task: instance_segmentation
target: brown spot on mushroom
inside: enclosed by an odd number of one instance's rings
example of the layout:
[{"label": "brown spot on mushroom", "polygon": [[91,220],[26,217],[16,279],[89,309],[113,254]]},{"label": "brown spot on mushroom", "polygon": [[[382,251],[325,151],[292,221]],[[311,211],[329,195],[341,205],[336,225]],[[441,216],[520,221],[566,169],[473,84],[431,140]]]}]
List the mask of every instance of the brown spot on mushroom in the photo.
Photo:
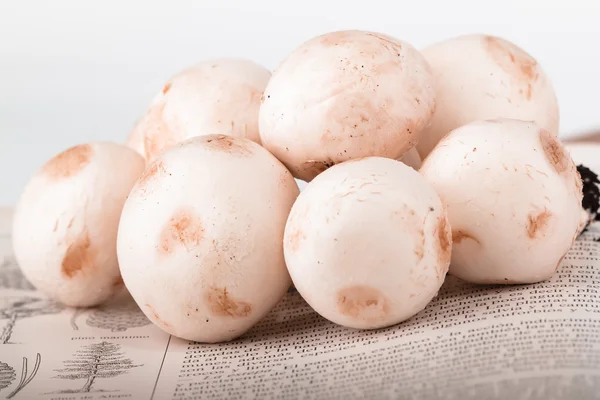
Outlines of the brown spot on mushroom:
[{"label": "brown spot on mushroom", "polygon": [[59,221],[57,220],[56,220],[53,228],[53,232],[56,232],[58,228]]},{"label": "brown spot on mushroom", "polygon": [[479,244],[480,244],[480,241],[472,235],[466,231],[464,230],[458,230],[452,232],[452,243],[455,244],[461,243],[463,240],[468,239],[472,240]]},{"label": "brown spot on mushroom", "polygon": [[93,154],[93,149],[91,145],[87,144],[82,144],[70,148],[60,153],[49,160],[42,168],[42,172],[48,177],[57,180],[74,176],[83,170],[91,161]]},{"label": "brown spot on mushroom", "polygon": [[243,139],[227,135],[217,134],[219,135],[207,135],[203,143],[203,146],[211,150],[220,151],[234,155],[247,156],[252,154],[253,150],[249,142]]},{"label": "brown spot on mushroom", "polygon": [[149,181],[153,179],[160,174],[164,174],[168,172],[167,171],[162,160],[151,164],[143,173],[138,180],[138,185],[142,186],[142,187],[146,185]]},{"label": "brown spot on mushroom", "polygon": [[539,72],[538,65],[535,59],[517,46],[503,39],[492,36],[486,36],[484,39],[484,44],[487,51],[490,56],[499,67],[503,69],[520,88],[518,93],[524,96],[527,100],[531,100],[533,88],[532,83],[537,81],[539,77]]},{"label": "brown spot on mushroom", "polygon": [[305,240],[306,238],[306,234],[300,229],[296,229],[296,230],[291,233],[292,234],[287,235],[288,248],[294,252],[298,250],[300,246],[301,241]]},{"label": "brown spot on mushroom", "polygon": [[555,171],[560,174],[567,170],[569,166],[570,157],[567,154],[562,144],[548,131],[544,129],[540,129],[539,134],[539,138],[544,152],[548,161]]},{"label": "brown spot on mushroom", "polygon": [[[417,256],[419,262],[423,260],[425,249],[425,234],[422,228],[418,231],[419,237],[415,245],[415,249],[414,251]],[[411,210],[411,215],[414,215],[414,210]]]},{"label": "brown spot on mushroom", "polygon": [[[446,216],[444,211],[439,219],[435,234],[436,234],[438,241],[439,246],[438,249],[438,264],[439,268],[447,269],[449,265],[451,257],[452,235]],[[445,276],[446,271],[438,269],[438,276]]]},{"label": "brown spot on mushroom", "polygon": [[170,327],[171,325],[165,321],[160,318],[160,317],[154,308],[149,304],[145,304],[145,308],[146,306],[150,311],[151,312],[154,319],[159,323],[165,326],[166,327]]},{"label": "brown spot on mushroom", "polygon": [[536,214],[530,213],[528,216],[527,231],[529,238],[533,239],[537,237],[544,232],[548,225],[550,219],[552,214],[546,209],[540,213]]},{"label": "brown spot on mushroom", "polygon": [[163,152],[173,146],[179,141],[174,129],[165,121],[164,114],[165,103],[163,101],[152,105],[138,123],[134,129],[143,131],[144,154],[147,164],[153,160]]},{"label": "brown spot on mushroom", "polygon": [[227,288],[219,288],[211,287],[205,295],[206,300],[212,314],[216,316],[243,317],[247,317],[252,312],[252,308],[251,304],[236,299],[229,294]]},{"label": "brown spot on mushroom", "polygon": [[94,255],[91,246],[89,235],[87,228],[86,227],[68,247],[62,261],[61,266],[62,274],[68,278],[71,278],[81,271],[92,268],[94,263]]},{"label": "brown spot on mushroom", "polygon": [[202,223],[199,217],[190,209],[186,208],[182,208],[175,212],[168,222],[164,226],[160,235],[158,253],[166,254],[170,254],[174,252],[177,246],[183,246],[188,250],[192,247],[199,245],[204,236],[205,231]]},{"label": "brown spot on mushroom", "polygon": [[171,83],[167,83],[163,88],[162,92],[164,96],[165,95],[166,95],[168,91],[169,91],[171,87]]},{"label": "brown spot on mushroom", "polygon": [[363,285],[356,285],[339,290],[337,294],[337,298],[336,302],[338,311],[343,315],[351,318],[369,321],[375,321],[384,318],[389,312],[389,306],[387,298],[377,289]]}]

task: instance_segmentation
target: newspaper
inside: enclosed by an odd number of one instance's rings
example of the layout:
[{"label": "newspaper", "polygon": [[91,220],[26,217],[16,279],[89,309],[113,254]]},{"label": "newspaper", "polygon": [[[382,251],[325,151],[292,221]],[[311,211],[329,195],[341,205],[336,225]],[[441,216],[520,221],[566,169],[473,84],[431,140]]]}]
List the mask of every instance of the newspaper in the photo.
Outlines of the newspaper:
[{"label": "newspaper", "polygon": [[44,298],[22,277],[10,251],[9,223],[5,212],[0,233],[0,398],[31,399],[345,399],[600,399],[600,226],[594,225],[577,240],[553,279],[539,284],[503,286],[474,286],[449,276],[438,295],[425,310],[404,323],[381,330],[363,331],[345,328],[329,322],[312,310],[295,291],[290,292],[266,318],[240,339],[224,344],[197,344],[168,335],[149,322],[127,294],[104,306],[88,309],[65,308]]}]

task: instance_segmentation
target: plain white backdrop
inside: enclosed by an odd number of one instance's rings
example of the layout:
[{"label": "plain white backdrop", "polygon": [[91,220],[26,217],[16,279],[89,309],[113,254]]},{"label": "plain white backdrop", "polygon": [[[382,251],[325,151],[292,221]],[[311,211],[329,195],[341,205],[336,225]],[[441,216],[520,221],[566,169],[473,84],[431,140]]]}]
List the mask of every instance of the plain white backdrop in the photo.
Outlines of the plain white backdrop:
[{"label": "plain white backdrop", "polygon": [[31,174],[51,156],[77,143],[100,140],[123,141],[151,98],[171,75],[194,63],[215,57],[230,56],[249,58],[271,69],[300,43],[316,35],[340,29],[366,29],[390,34],[420,47],[463,33],[486,33],[501,36],[516,43],[535,57],[553,80],[561,108],[561,137],[574,135],[600,126],[600,3],[596,0],[497,0],[330,1],[320,0],[286,1],[282,0],[224,1],[146,1],[0,0],[0,205],[13,205]]}]

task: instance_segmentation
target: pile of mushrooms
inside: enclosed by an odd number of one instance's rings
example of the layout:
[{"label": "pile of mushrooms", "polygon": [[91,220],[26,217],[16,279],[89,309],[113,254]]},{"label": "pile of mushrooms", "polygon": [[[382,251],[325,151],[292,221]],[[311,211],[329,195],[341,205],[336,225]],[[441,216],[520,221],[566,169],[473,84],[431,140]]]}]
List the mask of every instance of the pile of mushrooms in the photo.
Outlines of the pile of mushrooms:
[{"label": "pile of mushrooms", "polygon": [[375,329],[401,323],[423,310],[437,294],[448,273],[473,284],[522,284],[540,282],[553,276],[578,235],[598,216],[599,181],[592,170],[576,164],[559,138],[559,105],[549,78],[536,60],[517,45],[497,37],[478,35],[460,36],[419,50],[406,42],[382,33],[355,30],[326,33],[297,46],[272,72],[252,61],[240,59],[209,59],[178,72],[161,87],[122,144],[105,142],[83,143],[61,152],[41,166],[23,190],[13,221],[14,254],[25,276],[47,296],[73,307],[94,307],[122,293],[130,295],[153,323],[172,335],[207,344],[237,339],[257,324],[293,288],[318,314],[337,324],[356,329]]}]

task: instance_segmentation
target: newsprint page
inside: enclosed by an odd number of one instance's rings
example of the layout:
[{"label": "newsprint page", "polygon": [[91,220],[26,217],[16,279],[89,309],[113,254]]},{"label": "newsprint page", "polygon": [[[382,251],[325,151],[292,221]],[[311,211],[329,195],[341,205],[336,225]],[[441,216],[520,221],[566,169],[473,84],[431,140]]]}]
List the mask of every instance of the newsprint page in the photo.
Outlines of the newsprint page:
[{"label": "newsprint page", "polygon": [[225,344],[198,344],[172,337],[151,324],[126,294],[104,306],[83,310],[65,308],[44,298],[22,277],[11,253],[8,219],[4,214],[0,242],[0,399],[253,399],[511,399],[600,399],[600,226],[593,226],[579,238],[552,280],[540,284],[507,286],[473,286],[449,276],[438,296],[425,310],[405,323],[378,331],[358,331],[334,325],[313,312],[296,292],[290,292],[272,313],[241,339]]}]

